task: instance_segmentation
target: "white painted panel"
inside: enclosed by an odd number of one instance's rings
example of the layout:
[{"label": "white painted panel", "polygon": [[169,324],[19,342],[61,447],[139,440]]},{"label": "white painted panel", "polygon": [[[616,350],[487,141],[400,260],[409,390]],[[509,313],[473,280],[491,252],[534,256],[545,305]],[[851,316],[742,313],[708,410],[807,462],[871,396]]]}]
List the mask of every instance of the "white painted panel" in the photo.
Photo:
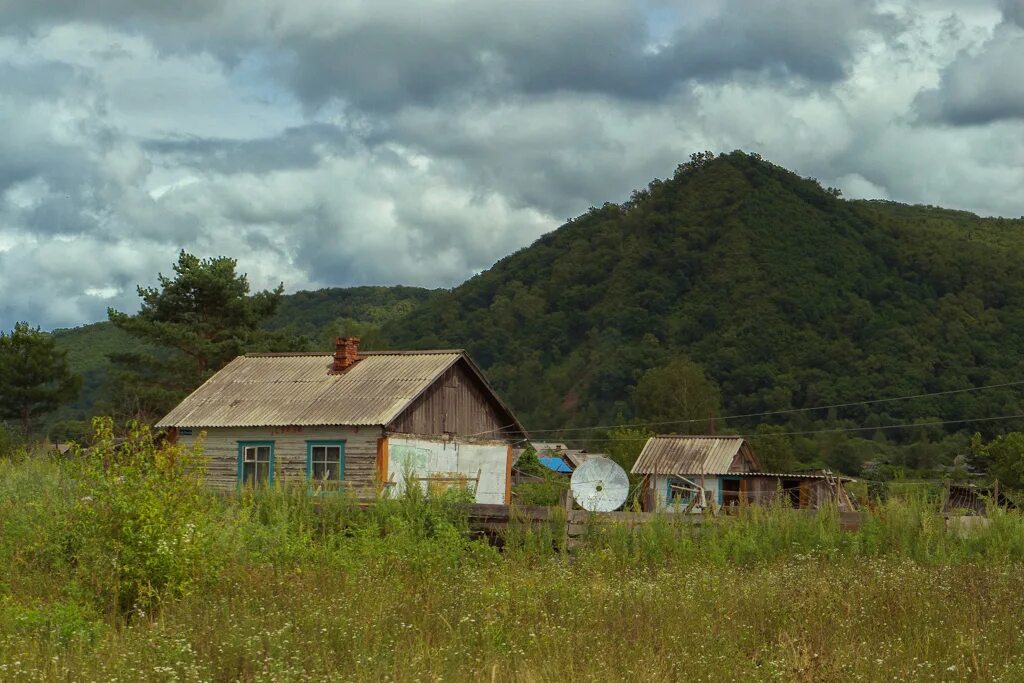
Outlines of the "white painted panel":
[{"label": "white painted panel", "polygon": [[[463,476],[470,480],[480,479],[475,491],[475,502],[501,504],[505,502],[508,448],[506,442],[467,443],[392,435],[388,438],[388,479],[396,484],[388,489],[395,495],[399,495],[405,491],[406,475],[414,477],[456,477]],[[420,481],[425,491],[428,481]]]},{"label": "white painted panel", "polygon": [[505,502],[505,496],[507,469],[508,447],[504,442],[492,445],[470,444],[461,444],[459,450],[459,470],[473,476],[480,471],[480,479],[476,494],[476,502],[483,503],[501,504]]}]

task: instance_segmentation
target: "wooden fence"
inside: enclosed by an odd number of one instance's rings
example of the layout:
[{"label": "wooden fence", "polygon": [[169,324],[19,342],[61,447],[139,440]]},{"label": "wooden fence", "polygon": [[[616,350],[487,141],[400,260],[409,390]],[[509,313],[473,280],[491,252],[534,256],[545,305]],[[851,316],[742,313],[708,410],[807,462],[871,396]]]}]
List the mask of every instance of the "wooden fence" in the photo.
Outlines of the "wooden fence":
[{"label": "wooden fence", "polygon": [[[469,525],[472,532],[499,538],[511,524],[534,524],[559,522],[564,524],[564,539],[566,547],[571,550],[583,543],[589,525],[594,521],[634,528],[657,519],[671,519],[672,523],[697,524],[727,522],[731,515],[722,515],[715,517],[693,514],[641,512],[618,512],[596,513],[574,508],[571,498],[564,496],[561,505],[556,507],[538,506],[516,506],[476,504],[470,506],[468,512]],[[856,511],[839,513],[839,525],[842,530],[851,531],[859,529],[863,522],[866,513]],[[802,510],[803,514],[818,514],[813,510]]]}]

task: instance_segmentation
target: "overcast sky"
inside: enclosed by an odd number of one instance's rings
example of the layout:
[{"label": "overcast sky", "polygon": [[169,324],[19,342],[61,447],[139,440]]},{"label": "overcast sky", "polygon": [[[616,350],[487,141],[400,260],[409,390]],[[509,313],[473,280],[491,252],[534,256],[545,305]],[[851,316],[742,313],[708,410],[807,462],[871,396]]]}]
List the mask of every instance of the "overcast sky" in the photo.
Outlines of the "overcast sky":
[{"label": "overcast sky", "polygon": [[665,177],[693,151],[743,149],[842,189],[847,197],[878,197],[1016,217],[1024,211],[1024,0],[911,0],[881,3],[836,0],[520,0],[496,3],[476,0],[0,0],[0,329],[23,319],[47,329],[104,319],[107,306],[135,310],[135,286],[169,270],[181,247],[200,255],[233,255],[257,288],[284,282],[288,290],[363,284],[452,286],[595,204],[622,200],[655,177]]}]

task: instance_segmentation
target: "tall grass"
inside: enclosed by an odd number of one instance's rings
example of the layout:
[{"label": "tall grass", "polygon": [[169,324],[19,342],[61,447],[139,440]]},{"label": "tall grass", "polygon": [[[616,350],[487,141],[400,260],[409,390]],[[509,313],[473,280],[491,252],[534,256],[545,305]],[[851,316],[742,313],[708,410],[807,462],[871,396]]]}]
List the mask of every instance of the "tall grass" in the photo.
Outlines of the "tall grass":
[{"label": "tall grass", "polygon": [[742,507],[734,515],[696,520],[691,516],[666,514],[634,528],[592,515],[583,555],[596,554],[602,562],[612,561],[621,566],[677,564],[726,565],[755,565],[792,559],[816,558],[827,561],[896,557],[927,565],[973,562],[1024,562],[1024,514],[995,508],[990,511],[986,523],[965,527],[963,534],[950,529],[936,502],[924,497],[892,499],[865,513],[859,530],[841,531],[838,511],[832,507],[813,512],[796,510],[782,504]]},{"label": "tall grass", "polygon": [[[305,488],[280,487],[220,497],[198,489],[184,508],[174,487],[156,485],[176,469],[87,469],[81,460],[112,455],[101,448],[73,463],[37,457],[0,461],[0,680],[306,681],[311,680],[760,680],[1024,680],[1024,633],[1017,621],[1024,604],[1024,520],[1016,513],[993,511],[988,526],[967,534],[948,531],[933,502],[924,499],[890,500],[869,514],[859,532],[841,532],[835,511],[812,515],[785,508],[744,508],[732,517],[696,526],[669,515],[632,530],[594,519],[583,547],[571,554],[564,551],[561,518],[545,525],[513,524],[501,550],[468,535],[462,499],[418,494],[365,507],[345,494],[311,496]],[[133,450],[138,462],[149,462],[161,449],[141,435]],[[175,563],[153,562],[149,548],[193,538],[172,548]],[[108,567],[97,548],[120,562]],[[82,517],[85,504],[103,512]]]}]

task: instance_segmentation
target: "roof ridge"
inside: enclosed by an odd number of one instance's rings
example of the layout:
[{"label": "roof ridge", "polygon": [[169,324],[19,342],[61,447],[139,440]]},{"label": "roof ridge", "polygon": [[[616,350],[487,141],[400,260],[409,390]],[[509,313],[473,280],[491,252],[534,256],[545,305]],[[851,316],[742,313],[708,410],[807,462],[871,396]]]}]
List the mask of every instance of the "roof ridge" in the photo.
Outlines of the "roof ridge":
[{"label": "roof ridge", "polygon": [[327,352],[317,352],[310,351],[306,352],[254,352],[246,353],[241,357],[250,358],[279,357],[316,357],[323,356],[328,357],[334,354]]},{"label": "roof ridge", "polygon": [[[379,350],[359,351],[357,356],[398,355],[432,355],[465,354],[464,349],[433,349],[429,350]],[[292,357],[332,357],[334,352],[330,351],[299,351],[295,352],[251,352],[242,355],[247,358]]]},{"label": "roof ridge", "polygon": [[359,356],[368,355],[435,355],[458,354],[465,354],[465,349],[431,349],[427,350],[376,350],[360,351]]},{"label": "roof ridge", "polygon": [[715,434],[711,435],[693,434],[661,434],[650,437],[656,439],[662,438],[671,439],[678,439],[691,438],[695,439],[699,438],[704,439],[745,439],[746,437],[739,435],[729,435]]}]

